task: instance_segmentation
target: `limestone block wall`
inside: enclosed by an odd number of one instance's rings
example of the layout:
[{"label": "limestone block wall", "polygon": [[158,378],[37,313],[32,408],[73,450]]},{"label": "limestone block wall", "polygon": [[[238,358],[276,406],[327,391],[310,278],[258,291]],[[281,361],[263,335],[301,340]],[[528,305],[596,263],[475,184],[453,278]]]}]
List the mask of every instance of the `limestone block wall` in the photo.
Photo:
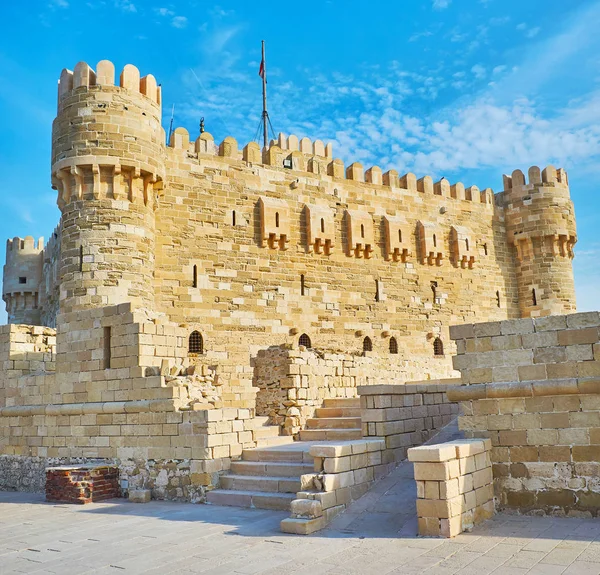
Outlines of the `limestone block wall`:
[{"label": "limestone block wall", "polygon": [[408,450],[408,459],[414,463],[414,474],[417,485],[417,500],[418,530],[420,536],[431,536],[454,537],[464,531],[470,531],[474,525],[492,517],[494,513],[494,499],[492,469],[490,458],[491,443],[489,439],[483,440],[458,440],[441,444],[415,447]]},{"label": "limestone block wall", "polygon": [[283,532],[299,534],[309,534],[325,527],[335,516],[343,511],[353,501],[365,494],[374,482],[388,473],[394,465],[383,463],[383,453],[385,449],[385,441],[375,438],[349,441],[341,443],[329,442],[324,445],[315,445],[310,448],[310,454],[314,459],[315,474],[306,474],[302,476],[302,483],[307,485],[291,504],[291,517],[283,520],[280,525]]},{"label": "limestone block wall", "polygon": [[416,361],[402,360],[398,355],[390,354],[382,356],[374,352],[365,352],[355,355],[323,352],[316,349],[300,349],[287,346],[274,346],[264,350],[260,350],[253,361],[254,369],[254,385],[259,389],[256,399],[256,408],[259,415],[269,416],[272,423],[283,426],[291,409],[300,411],[300,426],[304,426],[306,419],[313,417],[316,408],[320,407],[326,398],[349,397],[356,397],[358,387],[379,384],[402,384],[414,377],[419,368]]},{"label": "limestone block wall", "polygon": [[600,452],[600,414],[600,315],[596,312],[457,327],[452,332],[462,353],[456,359],[467,382],[480,381],[448,392],[449,399],[461,402],[460,428],[470,437],[491,438],[495,491],[499,505],[524,511],[541,510],[550,514],[596,515],[600,509],[600,486],[598,479]]},{"label": "limestone block wall", "polygon": [[452,420],[458,412],[458,405],[448,398],[447,391],[453,387],[451,381],[399,385],[382,385],[362,386],[358,388],[361,404],[361,413],[363,437],[377,437],[385,440],[385,450],[383,454],[383,463],[398,462],[405,459],[408,448],[423,444],[433,435]]}]

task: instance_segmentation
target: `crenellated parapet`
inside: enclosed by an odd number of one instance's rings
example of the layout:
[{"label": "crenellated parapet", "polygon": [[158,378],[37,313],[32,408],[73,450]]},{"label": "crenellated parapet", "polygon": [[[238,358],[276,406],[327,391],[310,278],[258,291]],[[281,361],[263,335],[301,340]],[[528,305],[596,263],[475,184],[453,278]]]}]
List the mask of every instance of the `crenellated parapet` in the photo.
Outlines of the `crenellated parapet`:
[{"label": "crenellated parapet", "polygon": [[519,296],[522,315],[526,317],[575,311],[575,297],[571,259],[575,256],[573,249],[577,239],[575,215],[571,200],[566,170],[549,165],[543,170],[536,166],[529,168],[527,176],[520,170],[515,170],[511,176],[504,176],[504,191],[501,196],[504,209],[508,244],[513,247],[519,286]]}]

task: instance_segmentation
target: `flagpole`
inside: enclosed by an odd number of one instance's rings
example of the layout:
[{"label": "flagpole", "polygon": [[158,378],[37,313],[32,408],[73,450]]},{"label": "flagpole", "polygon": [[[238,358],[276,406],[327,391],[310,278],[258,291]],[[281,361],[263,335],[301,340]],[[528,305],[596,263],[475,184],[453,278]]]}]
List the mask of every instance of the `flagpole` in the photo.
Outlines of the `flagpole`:
[{"label": "flagpole", "polygon": [[263,105],[263,110],[262,114],[263,118],[263,135],[264,149],[267,149],[268,143],[268,118],[267,105],[266,70],[265,47],[265,42],[263,39],[262,44],[262,83]]}]

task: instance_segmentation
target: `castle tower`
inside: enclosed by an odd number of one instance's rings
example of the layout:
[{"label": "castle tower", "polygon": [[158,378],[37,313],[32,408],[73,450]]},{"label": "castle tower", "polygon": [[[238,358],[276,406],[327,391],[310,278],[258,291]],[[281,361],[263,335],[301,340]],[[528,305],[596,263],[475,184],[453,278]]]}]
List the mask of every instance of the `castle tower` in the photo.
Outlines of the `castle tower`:
[{"label": "castle tower", "polygon": [[567,173],[550,165],[542,172],[535,166],[529,169],[527,184],[524,175],[520,170],[513,171],[512,177],[504,176],[504,197],[507,236],[509,244],[514,245],[520,310],[522,317],[535,317],[576,312],[576,302],[572,262],[574,245],[577,240],[574,208],[570,198]]},{"label": "castle tower", "polygon": [[42,276],[44,244],[44,239],[40,238],[36,244],[33,237],[29,236],[23,239],[17,237],[7,240],[6,255],[6,263],[3,270],[3,284],[2,297],[6,304],[9,324],[40,325],[41,317],[39,306],[39,290]]},{"label": "castle tower", "polygon": [[58,113],[53,123],[52,140],[52,185],[58,192],[58,205],[62,213],[62,235],[59,273],[61,279],[60,312],[131,302],[138,307],[154,307],[153,289],[156,195],[164,178],[164,131],[161,126],[161,91],[152,74],[141,78],[138,69],[126,64],[115,85],[115,68],[111,62],[104,60],[99,63],[95,72],[83,61],[76,65],[74,71],[62,70],[58,88]]}]

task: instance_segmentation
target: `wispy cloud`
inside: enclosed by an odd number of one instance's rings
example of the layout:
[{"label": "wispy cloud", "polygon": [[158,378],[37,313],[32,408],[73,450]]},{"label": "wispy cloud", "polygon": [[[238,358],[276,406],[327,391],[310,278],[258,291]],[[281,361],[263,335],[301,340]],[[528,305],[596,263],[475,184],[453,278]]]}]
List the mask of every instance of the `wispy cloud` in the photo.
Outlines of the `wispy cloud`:
[{"label": "wispy cloud", "polygon": [[186,27],[188,22],[187,17],[183,16],[174,16],[171,21],[171,24],[173,27],[181,29]]},{"label": "wispy cloud", "polygon": [[477,79],[481,79],[485,78],[486,74],[486,68],[479,64],[475,64],[471,69],[471,71]]},{"label": "wispy cloud", "polygon": [[69,2],[66,0],[50,0],[49,4],[47,5],[52,9],[65,9],[69,7]]},{"label": "wispy cloud", "polygon": [[124,12],[129,13],[136,13],[137,9],[134,3],[129,0],[114,0],[114,6]]},{"label": "wispy cloud", "polygon": [[436,10],[442,10],[448,8],[451,2],[451,0],[433,0],[433,9]]}]

